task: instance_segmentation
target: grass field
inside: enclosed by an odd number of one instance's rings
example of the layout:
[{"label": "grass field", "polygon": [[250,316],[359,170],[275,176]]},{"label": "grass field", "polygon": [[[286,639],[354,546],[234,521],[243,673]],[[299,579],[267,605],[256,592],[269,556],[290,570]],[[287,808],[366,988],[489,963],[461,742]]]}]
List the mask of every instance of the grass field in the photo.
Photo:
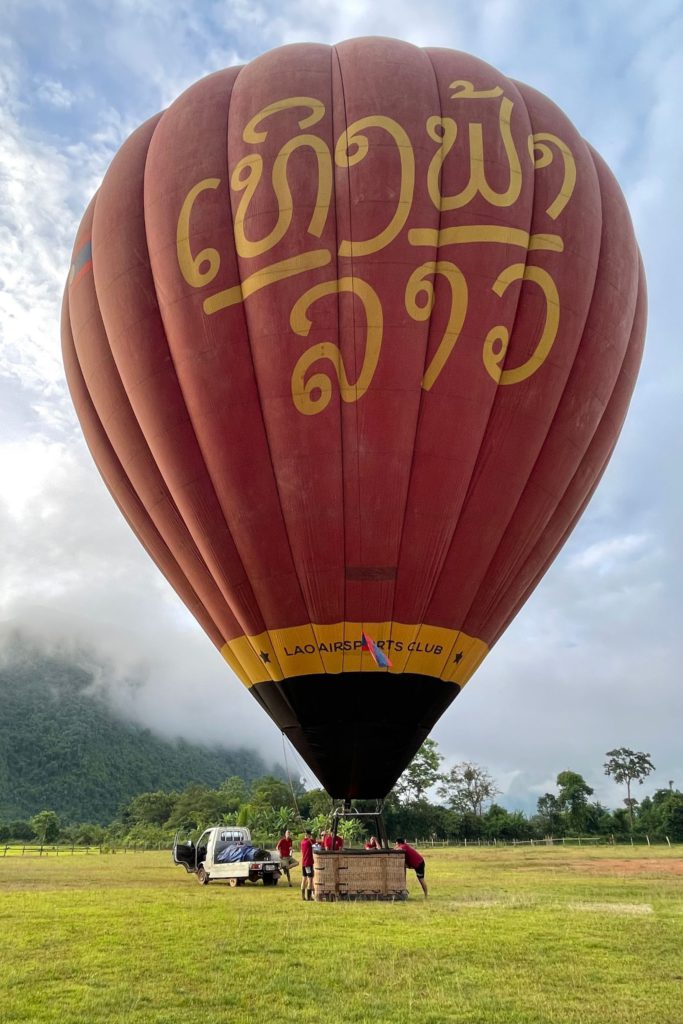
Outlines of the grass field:
[{"label": "grass field", "polygon": [[679,849],[451,849],[426,851],[430,900],[423,899],[413,874],[409,872],[410,901],[400,904],[304,904],[296,888],[200,886],[164,853],[0,859],[0,1022],[42,1024],[154,1024],[234,1022],[406,1022],[410,1024],[575,1024],[683,1024],[683,850]]}]

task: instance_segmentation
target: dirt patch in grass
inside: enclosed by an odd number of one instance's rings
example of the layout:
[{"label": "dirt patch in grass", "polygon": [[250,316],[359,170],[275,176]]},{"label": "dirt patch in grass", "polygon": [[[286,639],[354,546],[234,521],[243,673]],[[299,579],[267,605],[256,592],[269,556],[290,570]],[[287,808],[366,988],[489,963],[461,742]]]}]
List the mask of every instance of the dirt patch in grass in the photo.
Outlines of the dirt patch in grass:
[{"label": "dirt patch in grass", "polygon": [[646,858],[630,859],[590,859],[575,861],[570,865],[577,870],[584,870],[594,874],[637,875],[670,875],[683,876],[683,859]]},{"label": "dirt patch in grass", "polygon": [[583,902],[568,903],[569,910],[584,911],[598,913],[606,913],[636,915],[645,915],[653,913],[653,907],[649,904],[627,903]]}]

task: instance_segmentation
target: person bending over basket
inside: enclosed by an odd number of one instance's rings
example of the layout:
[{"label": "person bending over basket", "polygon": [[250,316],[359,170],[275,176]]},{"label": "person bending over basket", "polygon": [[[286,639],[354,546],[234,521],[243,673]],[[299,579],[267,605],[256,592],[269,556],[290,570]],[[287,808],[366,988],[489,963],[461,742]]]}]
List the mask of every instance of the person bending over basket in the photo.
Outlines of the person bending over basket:
[{"label": "person bending over basket", "polygon": [[395,849],[400,849],[404,852],[406,867],[414,870],[424,893],[425,898],[427,898],[428,892],[425,880],[425,862],[423,857],[414,848],[407,844],[404,838],[398,838],[395,843]]}]

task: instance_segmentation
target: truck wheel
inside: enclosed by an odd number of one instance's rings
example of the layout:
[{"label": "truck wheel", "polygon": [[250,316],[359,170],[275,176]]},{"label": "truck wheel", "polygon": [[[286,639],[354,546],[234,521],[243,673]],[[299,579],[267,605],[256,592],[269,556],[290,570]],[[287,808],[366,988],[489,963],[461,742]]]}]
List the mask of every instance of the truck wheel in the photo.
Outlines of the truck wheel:
[{"label": "truck wheel", "polygon": [[209,880],[209,876],[203,867],[199,867],[197,871],[197,880],[200,885],[204,885],[208,884]]},{"label": "truck wheel", "polygon": [[264,875],[262,880],[264,886],[271,886],[275,884],[275,880],[272,875]]}]

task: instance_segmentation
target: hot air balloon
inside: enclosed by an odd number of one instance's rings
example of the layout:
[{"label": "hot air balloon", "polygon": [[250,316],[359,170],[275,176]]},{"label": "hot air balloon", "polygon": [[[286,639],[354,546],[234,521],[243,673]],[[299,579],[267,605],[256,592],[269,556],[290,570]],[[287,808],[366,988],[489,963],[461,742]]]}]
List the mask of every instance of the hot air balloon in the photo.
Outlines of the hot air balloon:
[{"label": "hot air balloon", "polygon": [[527,599],[574,528],[606,467],[626,413],[642,353],[646,312],[644,273],[624,197],[605,163],[550,100],[469,54],[367,37],[329,46],[310,44],[281,47],[245,65],[210,74],[134,132],[115,157],[79,228],[63,305],[62,336],[67,380],[87,443],[110,493],[138,538],[244,685],[295,746],[334,798],[382,798]]}]

